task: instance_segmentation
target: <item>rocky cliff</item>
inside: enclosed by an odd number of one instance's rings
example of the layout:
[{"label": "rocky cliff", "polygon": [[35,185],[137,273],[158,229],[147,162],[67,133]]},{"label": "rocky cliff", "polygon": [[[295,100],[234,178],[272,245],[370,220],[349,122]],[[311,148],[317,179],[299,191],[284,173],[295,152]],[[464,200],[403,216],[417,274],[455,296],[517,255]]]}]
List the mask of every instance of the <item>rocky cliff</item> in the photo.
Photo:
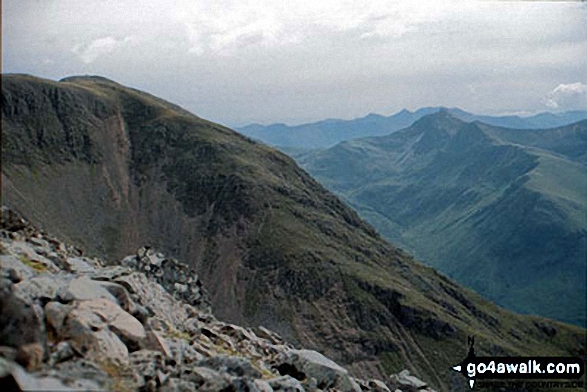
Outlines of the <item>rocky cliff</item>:
[{"label": "rocky cliff", "polygon": [[418,262],[385,241],[353,211],[315,181],[285,155],[155,97],[102,78],[82,77],[55,82],[22,75],[7,75],[2,78],[2,201],[43,229],[83,249],[89,255],[119,261],[146,244],[188,264],[209,290],[211,303],[219,319],[249,327],[262,325],[279,333],[287,341],[321,352],[347,368],[355,376],[363,378],[386,377],[406,369],[440,389],[459,388],[461,381],[449,368],[465,356],[467,336],[476,335],[479,354],[540,355],[584,355],[585,330],[537,317],[523,317],[507,312]]},{"label": "rocky cliff", "polygon": [[219,321],[211,313],[207,294],[196,274],[185,265],[145,247],[117,263],[83,256],[80,250],[39,231],[12,211],[3,208],[0,234],[2,273],[0,284],[0,387],[3,391],[30,390],[205,391],[318,391],[322,390],[363,391],[416,390],[430,390],[423,382],[409,375],[407,371],[391,376],[386,381],[354,379],[343,368],[316,351],[297,349],[275,333],[262,327],[251,329]]}]

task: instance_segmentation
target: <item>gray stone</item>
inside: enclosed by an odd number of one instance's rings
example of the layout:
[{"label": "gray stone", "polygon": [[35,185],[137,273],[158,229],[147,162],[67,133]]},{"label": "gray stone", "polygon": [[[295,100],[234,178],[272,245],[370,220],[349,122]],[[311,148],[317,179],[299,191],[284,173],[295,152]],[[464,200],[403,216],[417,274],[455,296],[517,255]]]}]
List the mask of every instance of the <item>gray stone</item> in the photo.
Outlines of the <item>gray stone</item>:
[{"label": "gray stone", "polygon": [[128,364],[128,350],[137,350],[144,345],[147,339],[146,333],[141,323],[113,302],[105,299],[101,298],[76,303],[75,307],[70,311],[64,326],[60,334],[65,337],[71,339],[72,347],[84,356],[88,356],[100,360],[112,361],[122,364]]},{"label": "gray stone", "polygon": [[275,344],[283,344],[284,340],[277,333],[273,332],[262,326],[259,327],[254,329],[256,335],[261,338],[268,340],[272,343]]},{"label": "gray stone", "polygon": [[45,330],[43,320],[43,312],[40,308],[18,296],[14,295],[14,287],[10,281],[3,279],[0,282],[0,345],[4,346],[17,347],[31,343],[44,341],[44,336]]},{"label": "gray stone", "polygon": [[35,237],[31,237],[29,240],[30,243],[34,245],[45,249],[48,251],[50,250],[50,247],[48,242],[43,239]]},{"label": "gray stone", "polygon": [[35,274],[30,266],[25,265],[23,262],[16,257],[12,255],[0,255],[0,263],[2,270],[8,272],[10,275],[10,280],[15,283],[28,279],[32,278]]},{"label": "gray stone", "polygon": [[107,390],[107,386],[111,381],[111,376],[104,371],[97,363],[81,358],[74,357],[69,360],[58,363],[52,368],[46,371],[39,372],[44,375],[61,379],[64,384],[78,391],[100,390],[101,391]]},{"label": "gray stone", "polygon": [[133,292],[139,302],[140,305],[149,307],[155,316],[168,321],[175,329],[180,330],[188,317],[187,313],[184,307],[175,299],[159,284],[149,279],[143,273],[134,272],[128,275],[118,277],[115,282],[122,285]]},{"label": "gray stone", "polygon": [[427,385],[426,383],[411,375],[408,370],[402,370],[399,374],[395,374],[391,375],[389,379],[389,383],[392,389],[399,389],[404,392],[408,392],[422,390],[427,389]]},{"label": "gray stone", "polygon": [[367,384],[370,389],[375,392],[391,392],[389,388],[382,381],[378,380],[369,380]]},{"label": "gray stone", "polygon": [[126,311],[130,313],[135,312],[135,304],[126,288],[119,284],[110,282],[101,282],[93,281],[107,291],[115,298],[117,303]]},{"label": "gray stone", "polygon": [[58,363],[62,362],[71,358],[75,355],[73,349],[68,341],[62,341],[56,346],[55,350],[51,355],[49,359],[49,366],[53,366]]},{"label": "gray stone", "polygon": [[68,391],[73,391],[74,389],[68,387],[55,377],[37,377],[28,373],[21,367],[15,363],[8,361],[3,358],[0,358],[0,379],[2,379],[4,385],[10,385],[7,378],[12,378],[13,382],[12,385],[24,391],[47,391],[51,390]]},{"label": "gray stone", "polygon": [[158,371],[164,367],[164,360],[163,356],[160,352],[151,350],[140,350],[129,354],[129,361],[130,365],[137,377],[137,383],[139,387],[146,385],[151,380],[156,380]]},{"label": "gray stone", "polygon": [[[102,281],[116,281],[116,279],[122,276],[128,275],[134,272],[131,268],[124,266],[111,266],[98,269],[91,275],[93,280]],[[125,286],[126,289],[131,293],[133,292],[128,289],[130,288]]]},{"label": "gray stone", "polygon": [[215,370],[205,367],[193,367],[188,375],[186,375],[186,378],[198,385],[198,391],[209,392],[222,390],[230,386],[232,378],[227,375]]},{"label": "gray stone", "polygon": [[21,282],[15,285],[14,289],[16,295],[26,300],[27,298],[36,299],[45,302],[51,301],[59,298],[66,297],[66,292],[65,288],[67,283],[57,276],[51,275],[50,276],[42,275]]},{"label": "gray stone", "polygon": [[15,241],[8,247],[13,254],[26,259],[41,266],[41,268],[51,272],[58,272],[59,269],[52,261],[36,252],[34,245],[27,243],[23,241]]},{"label": "gray stone", "polygon": [[72,307],[73,306],[62,304],[58,302],[49,302],[44,308],[47,320],[48,323],[59,333],[62,329],[64,321]]},{"label": "gray stone", "polygon": [[156,253],[151,249],[146,248],[142,248],[138,251],[138,255],[141,259],[145,259],[143,261],[153,266],[160,267],[165,258],[162,253]]},{"label": "gray stone", "polygon": [[101,282],[95,281],[86,276],[82,276],[71,281],[67,288],[68,294],[72,296],[76,300],[80,301],[97,299],[99,298],[106,299],[114,303],[118,304],[117,299],[104,287],[100,284]]},{"label": "gray stone", "polygon": [[170,378],[165,384],[162,388],[166,391],[175,392],[192,392],[197,390],[197,386],[195,383],[177,378]]},{"label": "gray stone", "polygon": [[12,210],[5,206],[1,206],[1,221],[3,229],[8,230],[14,232],[26,229],[30,226],[29,222],[23,218],[20,214]]},{"label": "gray stone", "polygon": [[64,261],[65,267],[68,271],[76,273],[90,273],[95,272],[95,268],[86,261],[86,258],[80,257],[67,257]]},{"label": "gray stone", "polygon": [[296,379],[290,376],[284,376],[278,377],[267,380],[267,381],[270,386],[274,391],[293,392],[299,392],[304,391],[304,388],[300,382]]},{"label": "gray stone", "polygon": [[236,377],[248,376],[254,379],[262,377],[262,373],[252,366],[251,362],[247,358],[223,355],[218,355],[210,358],[206,358],[198,362],[197,366],[202,367],[206,367],[226,373]]},{"label": "gray stone", "polygon": [[266,380],[258,379],[253,382],[256,389],[257,389],[261,392],[273,392],[273,389]]},{"label": "gray stone", "polygon": [[285,354],[285,357],[277,367],[277,370],[283,375],[290,375],[295,378],[300,379],[312,377],[316,379],[320,389],[335,388],[345,391],[361,391],[361,389],[355,381],[351,379],[347,371],[331,360],[316,351],[308,350],[291,350]]},{"label": "gray stone", "polygon": [[257,336],[253,332],[242,327],[230,324],[224,324],[218,329],[220,333],[227,335],[239,341],[245,341],[243,340],[253,341],[257,340]]}]

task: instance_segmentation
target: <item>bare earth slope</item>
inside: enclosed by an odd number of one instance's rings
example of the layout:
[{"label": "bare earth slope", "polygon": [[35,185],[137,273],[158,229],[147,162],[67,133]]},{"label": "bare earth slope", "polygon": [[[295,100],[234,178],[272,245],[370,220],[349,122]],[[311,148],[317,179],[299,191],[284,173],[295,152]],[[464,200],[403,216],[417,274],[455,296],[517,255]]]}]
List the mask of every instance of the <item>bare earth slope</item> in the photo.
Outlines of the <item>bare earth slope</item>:
[{"label": "bare earth slope", "polygon": [[286,156],[152,96],[97,77],[79,77],[57,82],[20,75],[7,75],[2,79],[2,179],[3,203],[29,217],[34,222],[91,253],[119,258],[147,243],[192,265],[210,292],[216,315],[223,319],[248,325],[263,324],[289,338],[345,364],[358,376],[380,376],[406,368],[441,389],[462,385],[462,379],[448,368],[466,355],[466,335],[476,335],[479,354],[544,355],[584,355],[585,333],[583,329],[540,318],[519,316],[501,309],[419,263],[381,239],[372,228]]}]

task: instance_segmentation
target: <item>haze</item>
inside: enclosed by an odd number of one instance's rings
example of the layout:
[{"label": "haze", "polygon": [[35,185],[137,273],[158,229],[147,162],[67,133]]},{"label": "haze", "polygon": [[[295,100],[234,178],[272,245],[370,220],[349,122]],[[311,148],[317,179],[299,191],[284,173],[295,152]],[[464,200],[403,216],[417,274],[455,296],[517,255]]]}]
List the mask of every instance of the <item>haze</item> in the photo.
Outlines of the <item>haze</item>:
[{"label": "haze", "polygon": [[327,118],[354,118],[373,112],[388,115],[403,108],[414,109],[425,106],[454,106],[480,114],[528,114],[548,110],[587,109],[587,4],[579,2],[412,1],[322,1],[318,3],[297,0],[285,2],[263,1],[155,1],[4,0],[2,20],[2,72],[27,73],[52,79],[81,74],[100,75],[151,93],[176,103],[202,117],[231,126],[258,123],[284,122],[294,124]]}]

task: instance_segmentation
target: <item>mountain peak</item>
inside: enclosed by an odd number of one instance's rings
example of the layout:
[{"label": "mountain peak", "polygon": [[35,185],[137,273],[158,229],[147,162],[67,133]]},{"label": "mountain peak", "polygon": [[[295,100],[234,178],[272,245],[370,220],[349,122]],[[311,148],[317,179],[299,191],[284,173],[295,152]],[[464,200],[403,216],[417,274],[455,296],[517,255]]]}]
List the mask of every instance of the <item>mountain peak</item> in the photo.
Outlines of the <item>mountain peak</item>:
[{"label": "mountain peak", "polygon": [[426,115],[414,122],[412,127],[417,128],[435,129],[447,131],[447,132],[451,133],[466,123],[453,114],[449,109],[445,108],[440,108],[438,112]]},{"label": "mountain peak", "polygon": [[395,116],[397,116],[402,115],[402,116],[414,114],[411,111],[405,108],[403,108],[403,109],[395,114]]}]

